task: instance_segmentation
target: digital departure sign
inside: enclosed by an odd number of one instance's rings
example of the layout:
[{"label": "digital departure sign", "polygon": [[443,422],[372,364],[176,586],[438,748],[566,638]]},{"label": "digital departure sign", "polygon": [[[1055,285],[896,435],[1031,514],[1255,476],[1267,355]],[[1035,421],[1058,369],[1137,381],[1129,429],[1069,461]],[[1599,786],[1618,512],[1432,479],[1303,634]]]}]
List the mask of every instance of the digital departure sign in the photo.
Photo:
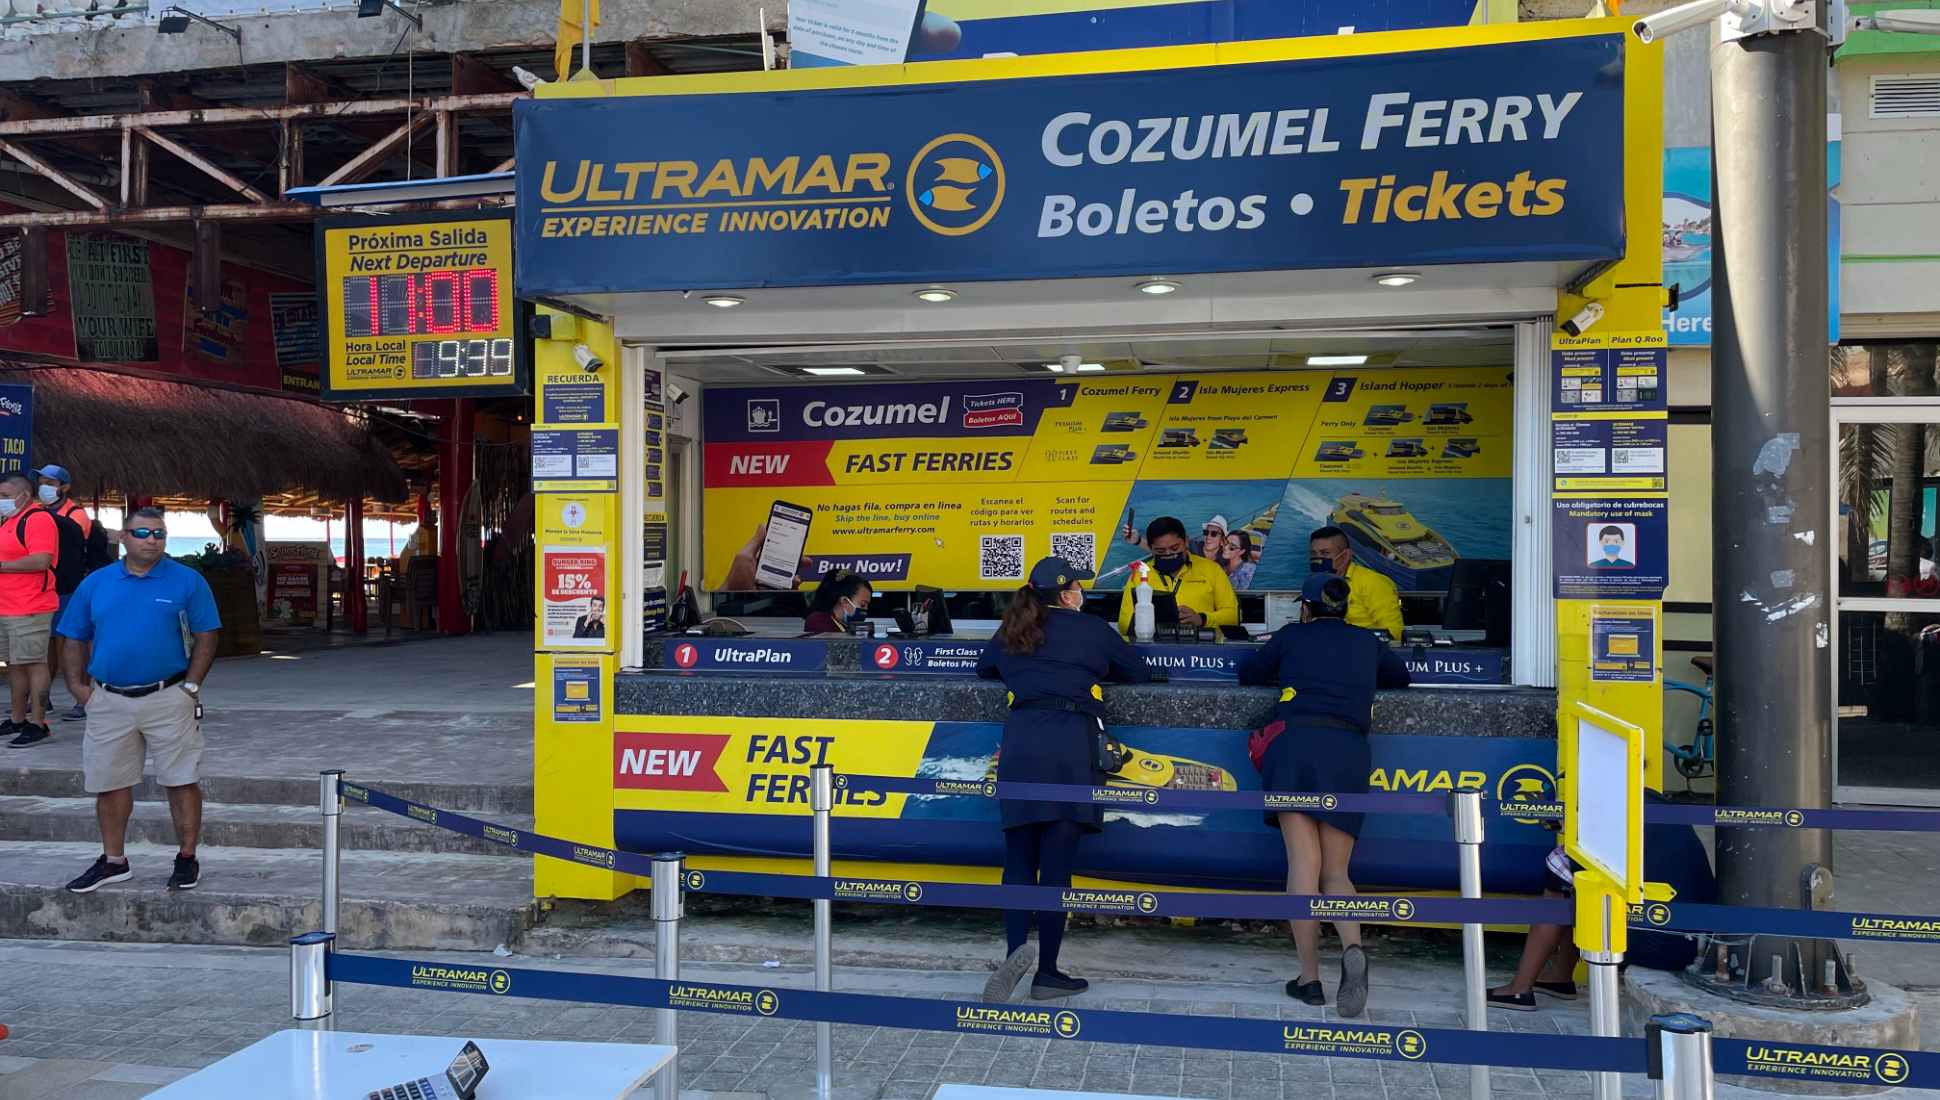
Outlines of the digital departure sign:
[{"label": "digital departure sign", "polygon": [[512,296],[512,225],[509,214],[465,213],[414,218],[352,217],[327,220],[319,225],[319,287],[326,324],[327,362],[323,390],[326,400],[500,395],[526,393],[530,374],[523,313]]}]

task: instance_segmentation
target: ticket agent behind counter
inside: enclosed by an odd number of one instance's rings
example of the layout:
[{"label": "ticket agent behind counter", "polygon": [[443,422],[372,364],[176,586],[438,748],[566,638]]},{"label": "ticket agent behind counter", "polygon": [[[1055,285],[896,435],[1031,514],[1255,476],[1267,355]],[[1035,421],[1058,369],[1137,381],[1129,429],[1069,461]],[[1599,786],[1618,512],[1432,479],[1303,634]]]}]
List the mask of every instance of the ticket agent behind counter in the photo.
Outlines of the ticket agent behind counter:
[{"label": "ticket agent behind counter", "polygon": [[[1216,561],[1190,553],[1184,525],[1174,517],[1159,517],[1146,527],[1146,545],[1152,550],[1150,582],[1155,593],[1172,594],[1180,610],[1180,626],[1216,629],[1240,624],[1239,603],[1227,575]],[[1126,582],[1118,623],[1121,634],[1131,635],[1138,571],[1133,569]]]}]

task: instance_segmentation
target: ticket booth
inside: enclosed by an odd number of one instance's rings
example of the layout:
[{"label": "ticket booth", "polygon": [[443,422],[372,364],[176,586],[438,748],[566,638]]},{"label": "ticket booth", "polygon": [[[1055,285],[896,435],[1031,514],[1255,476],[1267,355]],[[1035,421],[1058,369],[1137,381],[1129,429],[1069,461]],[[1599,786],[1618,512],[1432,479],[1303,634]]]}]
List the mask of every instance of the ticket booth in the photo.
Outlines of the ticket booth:
[{"label": "ticket booth", "polygon": [[[1393,634],[1419,685],[1376,703],[1374,788],[1430,791],[1479,786],[1506,802],[1554,802],[1557,707],[1582,700],[1655,731],[1660,723],[1658,612],[1666,568],[1662,303],[1658,230],[1661,55],[1612,19],[971,61],[545,85],[518,112],[517,292],[541,304],[533,328],[540,415],[534,431],[543,615],[537,634],[536,817],[540,831],[629,850],[683,849],[698,867],[785,869],[806,858],[806,769],[980,780],[992,772],[1003,690],[974,679],[975,657],[1033,560],[1052,553],[1094,568],[1093,609],[1113,619],[1150,521],[1174,516],[1238,594],[1230,629],[1178,633],[1143,648],[1169,682],[1110,691],[1111,720],[1135,761],[1113,784],[1258,788],[1244,745],[1273,695],[1233,683],[1238,656],[1288,616],[1317,529],[1333,529],[1400,594]],[[1095,882],[1276,889],[1282,845],[1254,814],[1121,814],[1081,849],[1080,872]],[[859,873],[992,882],[1001,848],[994,803],[981,797],[866,796],[837,807],[836,860]],[[1435,822],[1371,820],[1356,854],[1357,880],[1424,890],[1454,886],[1454,849]],[[1530,817],[1490,838],[1490,887],[1536,890],[1551,837]],[[870,620],[850,634],[805,636],[804,617],[822,583],[847,574],[870,582]],[[589,860],[538,860],[537,894],[610,899],[638,885]]]}]

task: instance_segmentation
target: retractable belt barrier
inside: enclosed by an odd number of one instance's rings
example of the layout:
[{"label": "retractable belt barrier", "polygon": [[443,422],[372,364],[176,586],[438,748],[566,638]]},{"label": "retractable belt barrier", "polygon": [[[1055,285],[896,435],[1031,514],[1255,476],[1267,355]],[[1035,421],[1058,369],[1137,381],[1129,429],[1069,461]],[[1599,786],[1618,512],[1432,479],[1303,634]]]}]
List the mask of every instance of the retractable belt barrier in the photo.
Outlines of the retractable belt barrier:
[{"label": "retractable belt barrier", "polygon": [[1641,1073],[1647,1068],[1643,1040],[1404,1027],[1356,1021],[1279,1021],[978,1003],[541,970],[473,966],[338,953],[329,957],[328,974],[335,982],[563,1001],[970,1034],[1363,1059],[1379,1061],[1512,1066],[1540,1069]]},{"label": "retractable belt barrier", "polygon": [[[689,892],[734,896],[867,902],[935,907],[1225,919],[1313,920],[1432,924],[1561,924],[1573,919],[1569,901],[1531,898],[1479,899],[1428,896],[1364,895],[1345,897],[1275,893],[1194,892],[986,885],[834,876],[826,880],[811,876],[688,870],[685,885]],[[1940,943],[1940,916],[1798,910],[1670,902],[1632,906],[1629,924],[1635,928],[1687,933],[1769,934],[1856,940]],[[509,848],[648,878],[653,874],[650,856],[568,841],[442,809],[346,780],[339,786],[344,799]]]},{"label": "retractable belt barrier", "polygon": [[[1144,807],[1163,809],[1264,812],[1313,810],[1445,817],[1449,806],[1445,795],[1408,792],[1356,793],[1186,790],[1140,786],[1087,786],[1006,781],[915,778],[845,773],[834,776],[837,790],[928,796],[961,796],[1092,805]],[[1871,810],[1734,807],[1650,803],[1645,806],[1646,823],[1728,828],[1798,828],[1867,831],[1940,832],[1940,811]],[[1493,803],[1496,817],[1518,820],[1561,819],[1561,804],[1502,800]]]},{"label": "retractable belt barrier", "polygon": [[1778,1041],[1716,1037],[1711,1041],[1714,1073],[1794,1081],[1897,1086],[1905,1088],[1940,1089],[1940,1055],[1928,1052],[1783,1043]]}]

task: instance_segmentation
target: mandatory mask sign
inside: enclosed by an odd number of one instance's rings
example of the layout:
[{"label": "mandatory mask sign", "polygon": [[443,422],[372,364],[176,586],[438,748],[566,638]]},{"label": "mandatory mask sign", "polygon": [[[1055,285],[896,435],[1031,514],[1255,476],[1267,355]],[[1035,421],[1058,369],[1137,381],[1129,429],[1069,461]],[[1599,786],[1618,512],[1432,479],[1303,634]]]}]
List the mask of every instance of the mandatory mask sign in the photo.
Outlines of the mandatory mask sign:
[{"label": "mandatory mask sign", "polygon": [[518,283],[560,293],[654,290],[1086,276],[1372,266],[1404,257],[1417,264],[1598,260],[1622,254],[1623,45],[1617,34],[1511,44],[1173,69],[1160,81],[1141,71],[1001,79],[969,86],[944,83],[702,96],[660,95],[521,101],[515,108],[520,163]]},{"label": "mandatory mask sign", "polygon": [[[1090,378],[710,389],[704,396],[705,587],[788,587],[851,571],[882,587],[1007,588],[1022,583],[1029,564],[1050,553],[1102,573],[1100,584],[1122,583],[1125,568],[1148,552],[1128,537],[1162,515],[1179,517],[1196,538],[1215,525],[1254,563],[1242,588],[1296,590],[1308,572],[1307,532],[1326,524],[1343,528],[1363,562],[1387,572],[1406,591],[1446,591],[1457,557],[1509,557],[1513,379],[1508,365],[1496,367],[1324,372],[1240,372],[1174,376],[1105,371]],[[771,570],[736,572],[737,562],[772,559],[785,538],[787,551]]]}]

